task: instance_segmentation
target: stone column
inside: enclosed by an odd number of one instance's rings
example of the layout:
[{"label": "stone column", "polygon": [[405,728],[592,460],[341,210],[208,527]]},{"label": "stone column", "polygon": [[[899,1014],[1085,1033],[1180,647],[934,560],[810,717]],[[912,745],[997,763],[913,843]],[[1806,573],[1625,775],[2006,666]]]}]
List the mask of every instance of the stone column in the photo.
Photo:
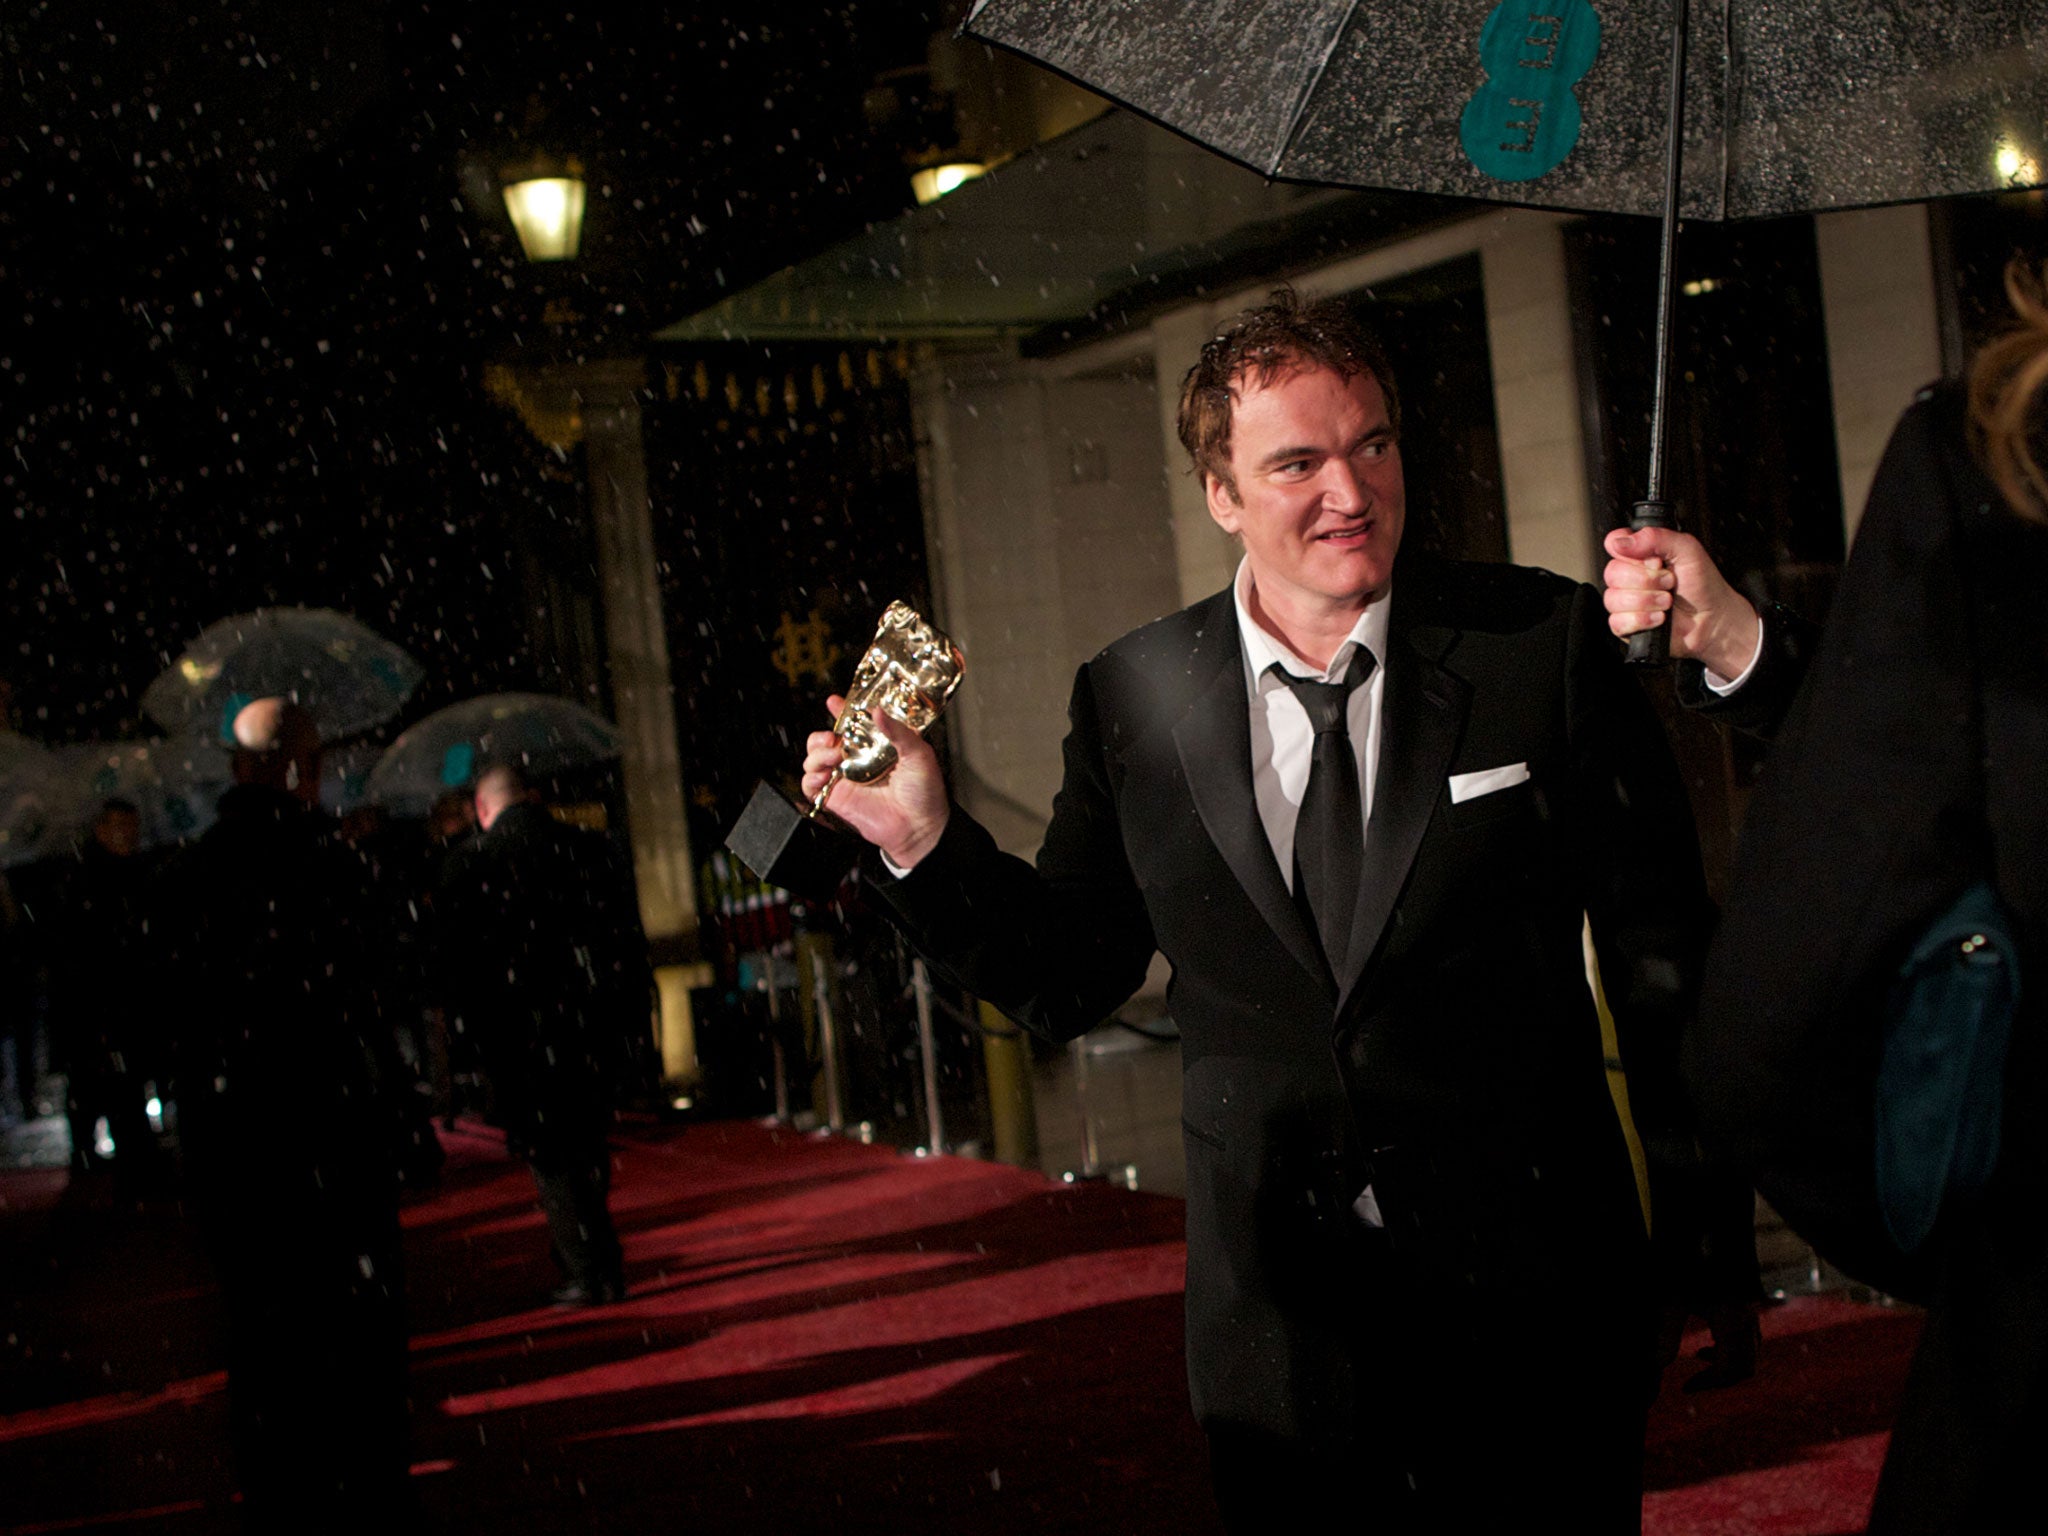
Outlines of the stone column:
[{"label": "stone column", "polygon": [[1489,223],[1480,249],[1497,429],[1500,446],[1511,559],[1580,580],[1597,580],[1599,538],[1613,509],[1594,509],[1590,503],[1561,218],[1515,210],[1511,219]]},{"label": "stone column", "polygon": [[1942,374],[1938,312],[1926,206],[1922,203],[1817,215],[1815,223],[1844,516],[1847,533],[1853,538],[1877,465],[1895,424],[1918,390]]},{"label": "stone column", "polygon": [[689,993],[711,979],[700,957],[694,861],[688,831],[644,453],[640,399],[646,368],[641,359],[620,359],[559,368],[493,372],[489,386],[542,440],[562,449],[581,442],[596,548],[614,709],[622,740],[622,775],[639,904],[653,957],[660,998],[660,1046],[665,1084],[673,1091],[694,1085],[698,1071]]}]

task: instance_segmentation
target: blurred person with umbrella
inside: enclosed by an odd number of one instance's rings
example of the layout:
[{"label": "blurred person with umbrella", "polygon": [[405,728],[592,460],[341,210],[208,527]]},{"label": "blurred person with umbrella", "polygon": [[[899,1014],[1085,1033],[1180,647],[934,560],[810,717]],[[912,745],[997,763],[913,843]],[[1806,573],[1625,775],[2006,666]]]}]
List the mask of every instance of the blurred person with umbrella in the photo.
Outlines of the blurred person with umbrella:
[{"label": "blurred person with umbrella", "polygon": [[232,780],[228,751],[213,742],[188,738],[159,738],[125,742],[90,742],[47,748],[34,744],[0,754],[0,867],[70,856],[81,849],[107,799],[122,800],[132,809],[138,848],[144,852],[192,840],[211,823],[217,798]]},{"label": "blurred person with umbrella", "polygon": [[348,615],[328,609],[265,608],[223,619],[207,627],[143,693],[142,710],[169,732],[214,734],[225,743],[238,710],[259,697],[287,698],[307,712],[323,742],[335,742],[393,719],[425,673],[414,657]]},{"label": "blurred person with umbrella", "polygon": [[216,797],[230,780],[228,755],[209,741],[158,740],[16,748],[0,755],[0,863],[34,863],[42,943],[37,946],[48,1062],[64,1073],[75,1170],[94,1171],[102,1164],[94,1129],[102,1116],[109,1122],[117,1187],[124,1196],[147,1192],[161,1170],[145,1108],[152,1082],[160,1099],[169,1092],[168,1039],[145,954],[144,931],[157,860],[147,855],[192,840],[212,822]]},{"label": "blurred person with umbrella", "polygon": [[[399,817],[426,817],[429,851],[412,899],[427,911],[438,905],[446,857],[478,829],[474,791],[480,769],[496,762],[515,766],[532,778],[570,771],[619,757],[621,743],[615,726],[569,699],[530,693],[500,693],[459,701],[406,726],[371,768],[362,789],[362,801]],[[478,1086],[476,1040],[454,1026],[440,1000],[430,1000],[423,1014],[421,1043],[446,1125],[451,1125],[466,1088]]]},{"label": "blurred person with umbrella", "polygon": [[597,714],[567,699],[536,693],[490,694],[452,704],[406,727],[370,771],[362,797],[400,816],[425,816],[453,792],[468,790],[485,764],[515,765],[531,777],[547,776],[614,759],[621,753],[618,730]]},{"label": "blurred person with umbrella", "polygon": [[615,1303],[626,1295],[620,1244],[607,1205],[612,1160],[607,1139],[620,1089],[644,1062],[651,1039],[653,979],[630,875],[604,836],[556,821],[519,767],[501,763],[485,767],[474,788],[479,834],[450,858],[443,872],[437,913],[445,1003],[452,1026],[473,1049],[489,1086],[493,1116],[504,1126],[510,1148],[527,1161],[536,1184],[555,1256],[567,1275],[552,1298],[562,1306]]},{"label": "blurred person with umbrella", "polygon": [[390,1027],[380,1010],[381,924],[329,819],[318,811],[320,734],[309,711],[275,696],[246,704],[232,720],[234,787],[221,798],[217,823],[168,870],[157,935],[178,1023],[181,1130],[187,1191],[219,1276],[226,1333],[231,1427],[247,1525],[256,1532],[357,1532],[383,1525],[404,1528],[410,1513],[406,1362]]},{"label": "blurred person with umbrella", "polygon": [[143,851],[161,849],[195,839],[212,823],[218,799],[233,783],[230,755],[223,745],[202,738],[174,737],[112,743],[86,743],[65,752],[73,756],[85,803],[96,805],[111,797],[123,800],[135,807],[138,848]]}]

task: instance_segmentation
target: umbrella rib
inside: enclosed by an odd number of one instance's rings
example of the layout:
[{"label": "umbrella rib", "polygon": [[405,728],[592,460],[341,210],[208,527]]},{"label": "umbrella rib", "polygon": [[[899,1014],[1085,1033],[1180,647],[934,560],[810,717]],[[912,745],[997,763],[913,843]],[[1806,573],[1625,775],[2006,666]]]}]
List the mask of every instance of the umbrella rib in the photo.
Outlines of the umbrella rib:
[{"label": "umbrella rib", "polygon": [[1722,73],[1722,120],[1719,132],[1714,136],[1718,150],[1719,170],[1716,205],[1711,216],[1719,220],[1728,218],[1731,170],[1730,146],[1734,124],[1738,121],[1738,77],[1734,65],[1734,13],[1736,0],[1728,0],[1721,8],[1723,34],[1719,55]]},{"label": "umbrella rib", "polygon": [[1281,145],[1264,173],[1270,178],[1275,175],[1290,153],[1307,117],[1309,104],[1327,71],[1357,9],[1358,0],[1349,0],[1342,19],[1334,29],[1320,59],[1297,94]]}]

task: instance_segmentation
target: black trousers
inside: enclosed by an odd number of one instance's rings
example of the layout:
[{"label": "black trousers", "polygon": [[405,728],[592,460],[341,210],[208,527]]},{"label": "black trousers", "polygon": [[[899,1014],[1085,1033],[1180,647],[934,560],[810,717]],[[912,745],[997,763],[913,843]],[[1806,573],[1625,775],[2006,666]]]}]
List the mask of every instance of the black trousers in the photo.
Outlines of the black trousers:
[{"label": "black trousers", "polygon": [[550,1147],[546,1153],[529,1154],[529,1165],[536,1184],[554,1251],[571,1280],[591,1290],[619,1284],[623,1275],[621,1246],[608,1207],[611,1167],[610,1148],[601,1138],[569,1147]]},{"label": "black trousers", "polygon": [[1356,1387],[1355,1409],[1346,1425],[1317,1424],[1313,1443],[1242,1426],[1208,1425],[1214,1489],[1227,1531],[1256,1534],[1326,1523],[1330,1509],[1358,1511],[1354,1528],[1381,1536],[1479,1536],[1548,1526],[1582,1536],[1633,1536],[1640,1531],[1643,1441],[1654,1384],[1656,1306],[1645,1274],[1625,1262],[1620,1270],[1591,1268],[1574,1284],[1543,1284],[1524,1296],[1476,1296],[1439,1272],[1418,1273],[1392,1257],[1378,1234],[1364,1242],[1349,1344]]},{"label": "black trousers", "polygon": [[415,1529],[409,1470],[409,1361],[396,1181],[340,1164],[271,1166],[258,1151],[232,1169],[206,1158],[193,1172],[193,1194],[221,1288],[230,1430],[243,1500],[243,1529],[251,1536],[340,1536]]}]

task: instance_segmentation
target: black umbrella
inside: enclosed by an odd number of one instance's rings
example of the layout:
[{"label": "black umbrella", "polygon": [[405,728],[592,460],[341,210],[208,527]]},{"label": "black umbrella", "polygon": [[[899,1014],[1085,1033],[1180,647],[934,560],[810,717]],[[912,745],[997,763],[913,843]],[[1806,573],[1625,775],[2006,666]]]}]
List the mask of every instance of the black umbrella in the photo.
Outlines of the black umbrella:
[{"label": "black umbrella", "polygon": [[[1662,492],[1674,241],[1679,216],[1735,220],[2040,185],[2048,107],[2048,0],[1853,0],[1698,0],[1690,29],[1687,2],[1424,0],[978,0],[965,30],[1057,70],[1274,179],[1422,192],[1561,209],[1662,215],[1664,231],[1649,474],[1634,526],[1669,526]],[[1631,641],[1631,659],[1662,659],[1669,631],[1660,627]]]}]

